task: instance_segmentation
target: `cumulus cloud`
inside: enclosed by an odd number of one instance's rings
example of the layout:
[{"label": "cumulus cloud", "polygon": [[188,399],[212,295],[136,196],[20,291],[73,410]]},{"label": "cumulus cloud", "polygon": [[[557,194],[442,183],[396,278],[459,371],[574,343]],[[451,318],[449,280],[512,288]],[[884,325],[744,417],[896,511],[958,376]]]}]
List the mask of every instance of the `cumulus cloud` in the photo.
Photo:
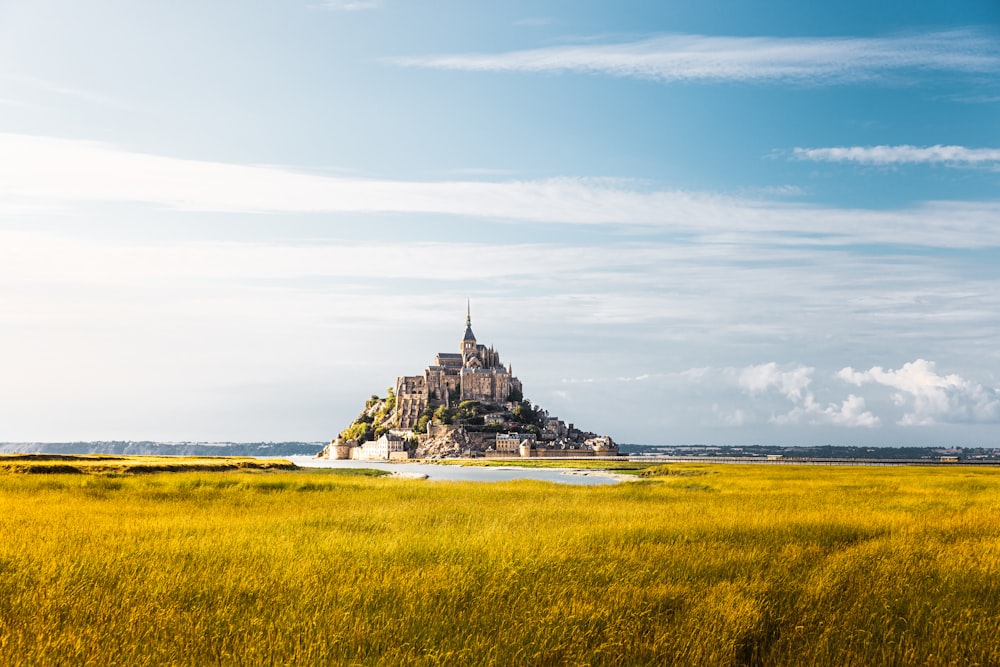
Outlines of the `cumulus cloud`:
[{"label": "cumulus cloud", "polygon": [[799,402],[803,400],[804,393],[812,381],[813,368],[802,366],[797,366],[789,370],[781,370],[775,362],[765,364],[748,366],[740,370],[737,381],[740,388],[752,395],[764,393],[772,389],[776,389],[789,400]]},{"label": "cumulus cloud", "polygon": [[830,403],[824,406],[817,403],[811,393],[805,395],[800,404],[784,415],[776,415],[770,420],[777,424],[794,424],[799,423],[822,424],[850,427],[860,427],[871,428],[880,426],[881,420],[867,409],[866,402],[864,398],[851,394],[840,403]]},{"label": "cumulus cloud", "polygon": [[894,370],[876,366],[866,371],[857,371],[850,367],[844,368],[836,375],[845,382],[856,385],[875,384],[895,389],[892,400],[906,411],[898,423],[905,426],[930,425],[941,422],[948,423],[990,423],[1000,421],[1000,396],[996,389],[984,387],[957,374],[940,375],[933,362],[922,359],[918,359]]},{"label": "cumulus cloud", "polygon": [[942,164],[950,166],[992,166],[1000,164],[1000,148],[971,148],[954,145],[936,145],[924,147],[908,145],[863,146],[815,148],[795,148],[792,154],[795,159],[826,162],[851,162],[873,165],[919,164]]},{"label": "cumulus cloud", "polygon": [[845,399],[826,403],[818,402],[812,388],[815,368],[803,365],[780,365],[775,362],[740,367],[729,367],[721,369],[697,368],[682,372],[679,376],[695,383],[704,384],[720,381],[734,387],[755,401],[757,409],[746,408],[724,409],[717,403],[713,404],[712,411],[718,423],[729,426],[739,426],[765,420],[761,411],[778,406],[765,421],[778,425],[802,424],[873,428],[881,425],[881,420],[868,409],[864,398],[851,394]]},{"label": "cumulus cloud", "polygon": [[911,70],[932,70],[946,72],[995,72],[1000,66],[1000,47],[986,36],[971,29],[869,38],[848,38],[723,37],[685,34],[665,35],[638,41],[615,44],[590,44],[559,46],[494,54],[454,54],[396,58],[391,60],[397,65],[455,70],[547,72],[568,71],[657,80],[663,82],[690,81],[789,82],[818,85],[878,79],[890,73]]},{"label": "cumulus cloud", "polygon": [[742,409],[736,409],[729,411],[723,409],[717,403],[712,405],[712,412],[717,422],[725,426],[734,427],[744,426],[753,421],[746,411]]},{"label": "cumulus cloud", "polygon": [[815,368],[799,365],[783,370],[775,362],[748,366],[739,370],[737,383],[741,389],[751,395],[758,395],[772,391],[776,391],[795,406],[788,413],[772,416],[771,421],[777,424],[793,424],[798,423],[827,424],[851,427],[874,427],[880,424],[880,419],[866,409],[865,399],[851,394],[842,403],[819,404],[810,388]]}]

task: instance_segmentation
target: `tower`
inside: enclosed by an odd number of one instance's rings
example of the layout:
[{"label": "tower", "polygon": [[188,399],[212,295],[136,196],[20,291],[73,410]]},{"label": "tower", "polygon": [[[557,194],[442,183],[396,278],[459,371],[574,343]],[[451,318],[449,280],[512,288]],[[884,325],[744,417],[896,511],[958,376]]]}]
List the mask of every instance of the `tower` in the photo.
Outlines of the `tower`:
[{"label": "tower", "polygon": [[463,365],[467,365],[468,360],[476,356],[477,348],[477,342],[471,327],[471,304],[467,302],[467,313],[466,328],[464,336],[462,340],[460,349],[464,363]]}]

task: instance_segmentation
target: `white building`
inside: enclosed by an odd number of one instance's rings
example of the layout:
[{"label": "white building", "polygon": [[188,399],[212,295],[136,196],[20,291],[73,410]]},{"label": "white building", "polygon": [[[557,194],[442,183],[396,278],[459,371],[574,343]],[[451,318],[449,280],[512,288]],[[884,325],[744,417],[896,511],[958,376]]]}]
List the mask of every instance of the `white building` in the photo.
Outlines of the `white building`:
[{"label": "white building", "polygon": [[519,454],[521,445],[526,444],[533,446],[536,440],[536,435],[532,433],[514,433],[497,433],[496,440],[495,450],[499,453]]},{"label": "white building", "polygon": [[366,442],[362,446],[352,449],[353,458],[363,460],[384,460],[407,459],[408,455],[405,449],[405,442],[402,437],[391,433],[386,433],[374,441]]}]

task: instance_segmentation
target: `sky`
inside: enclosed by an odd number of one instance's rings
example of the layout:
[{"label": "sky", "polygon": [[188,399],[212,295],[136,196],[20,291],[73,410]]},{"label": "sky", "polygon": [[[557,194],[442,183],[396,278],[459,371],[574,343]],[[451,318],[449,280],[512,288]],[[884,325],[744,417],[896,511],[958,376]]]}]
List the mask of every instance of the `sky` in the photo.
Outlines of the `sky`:
[{"label": "sky", "polygon": [[337,436],[374,392],[383,395],[398,375],[421,373],[439,351],[457,352],[470,302],[474,333],[512,365],[529,399],[569,422],[630,444],[711,444],[996,446],[1000,442],[1000,4],[993,0],[840,2],[482,0],[273,0],[205,3],[44,0],[0,0],[0,441],[153,440],[176,441],[322,441]]}]

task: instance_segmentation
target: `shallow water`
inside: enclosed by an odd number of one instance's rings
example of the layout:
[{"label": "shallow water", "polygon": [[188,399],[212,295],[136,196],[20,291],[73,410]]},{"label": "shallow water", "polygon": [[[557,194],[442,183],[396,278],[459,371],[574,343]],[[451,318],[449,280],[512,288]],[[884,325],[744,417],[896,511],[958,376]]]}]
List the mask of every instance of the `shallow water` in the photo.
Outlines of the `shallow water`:
[{"label": "shallow water", "polygon": [[587,485],[617,484],[617,479],[595,474],[570,474],[567,469],[544,469],[505,467],[501,468],[412,463],[393,463],[373,461],[333,460],[324,460],[306,456],[292,456],[287,458],[300,467],[321,468],[364,468],[384,470],[396,473],[413,473],[427,475],[429,480],[442,481],[471,481],[490,482],[526,479],[545,481],[564,484]]}]

